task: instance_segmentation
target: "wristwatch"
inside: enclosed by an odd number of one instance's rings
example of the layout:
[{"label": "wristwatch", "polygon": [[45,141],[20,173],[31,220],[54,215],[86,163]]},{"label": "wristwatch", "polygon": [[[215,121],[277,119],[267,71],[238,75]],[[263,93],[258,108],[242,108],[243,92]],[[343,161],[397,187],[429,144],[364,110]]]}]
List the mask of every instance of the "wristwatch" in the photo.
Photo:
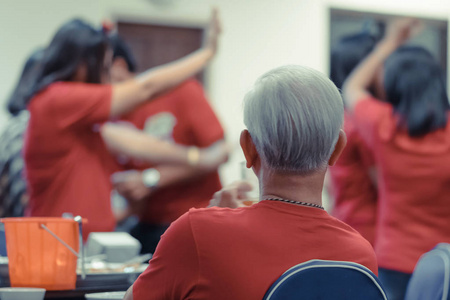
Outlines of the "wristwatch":
[{"label": "wristwatch", "polygon": [[156,188],[159,182],[160,178],[160,173],[157,169],[151,168],[142,171],[142,180],[145,186],[149,187],[150,188]]}]

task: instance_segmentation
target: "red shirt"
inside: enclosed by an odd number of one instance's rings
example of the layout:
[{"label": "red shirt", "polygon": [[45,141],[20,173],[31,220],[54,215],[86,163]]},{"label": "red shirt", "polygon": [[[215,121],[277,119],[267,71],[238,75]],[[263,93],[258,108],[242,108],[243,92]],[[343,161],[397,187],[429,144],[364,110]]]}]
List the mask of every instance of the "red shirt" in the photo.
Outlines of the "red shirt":
[{"label": "red shirt", "polygon": [[334,201],[334,206],[332,211],[332,215],[351,226],[356,230],[374,246],[377,203],[377,193],[376,188],[373,184],[369,175],[369,169],[374,163],[371,151],[367,146],[358,133],[353,121],[349,115],[345,112],[344,124],[344,128],[347,138],[347,144],[341,155],[335,165],[329,168],[329,172],[331,181],[331,190]]},{"label": "red shirt", "polygon": [[378,176],[379,202],[377,232],[375,249],[380,267],[408,273],[412,273],[415,265],[421,255],[430,250],[438,243],[443,242],[450,243],[450,121],[445,128],[438,130],[418,138],[410,138],[406,130],[397,129],[397,119],[390,104],[371,98],[360,100],[355,108],[354,117],[355,123],[361,135],[366,141],[373,151],[377,166]]},{"label": "red shirt", "polygon": [[324,210],[291,204],[266,200],[252,206],[238,209],[217,208],[193,209],[173,223],[162,237],[148,268],[135,282],[133,288],[133,300],[150,299],[240,299],[245,300],[262,299],[266,291],[276,279],[292,266],[313,259],[350,261],[362,264],[377,274],[377,264],[374,252],[370,244],[348,225],[330,216]]},{"label": "red shirt", "polygon": [[30,196],[26,216],[38,216],[59,217],[66,212],[88,219],[88,223],[84,226],[83,231],[85,238],[91,231],[113,231],[115,224],[115,219],[111,210],[110,197],[111,188],[109,167],[112,159],[103,143],[99,133],[94,131],[94,124],[105,122],[109,119],[112,90],[111,86],[70,82],[60,82],[52,84],[33,98],[28,107],[30,114],[30,119],[25,139],[24,154],[26,173]]},{"label": "red shirt", "polygon": [[[224,132],[218,120],[206,98],[200,83],[194,80],[188,80],[170,92],[140,107],[122,119],[131,122],[138,128],[153,136],[179,144],[206,147],[224,138]],[[169,224],[193,207],[206,207],[213,194],[222,188],[217,171],[199,178],[156,190],[146,201],[146,206],[139,217],[141,221],[152,224]],[[152,166],[146,165],[140,165],[141,170]]]}]

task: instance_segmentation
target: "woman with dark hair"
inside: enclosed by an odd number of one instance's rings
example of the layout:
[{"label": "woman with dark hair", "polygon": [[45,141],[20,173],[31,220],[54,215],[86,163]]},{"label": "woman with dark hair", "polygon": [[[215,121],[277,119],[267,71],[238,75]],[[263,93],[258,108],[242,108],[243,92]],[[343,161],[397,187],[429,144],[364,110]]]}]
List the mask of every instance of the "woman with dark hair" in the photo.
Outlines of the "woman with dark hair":
[{"label": "woman with dark hair", "polygon": [[[350,114],[346,111],[344,115],[344,130],[347,136],[347,144],[336,164],[329,168],[330,189],[330,193],[333,199],[333,204],[332,215],[350,225],[373,245],[375,241],[376,207],[377,203],[377,196],[376,187],[373,182],[370,175],[374,168],[374,161],[369,149],[359,134]],[[367,31],[346,36],[341,39],[333,48],[331,52],[331,68],[330,77],[337,87],[341,88],[346,78],[362,59],[366,57],[376,44],[376,37]]]},{"label": "woman with dark hair", "polygon": [[119,143],[115,138],[124,134],[127,141],[139,134],[119,125],[105,125],[104,142],[98,131],[102,128],[98,125],[123,114],[192,76],[205,67],[215,54],[218,36],[220,31],[217,14],[214,12],[204,47],[184,58],[164,66],[149,70],[137,77],[114,85],[100,84],[108,81],[112,53],[108,46],[108,39],[103,31],[97,30],[81,20],[70,21],[59,29],[44,54],[42,62],[34,80],[31,92],[25,102],[31,115],[26,138],[24,155],[26,163],[27,178],[30,190],[30,201],[27,210],[27,216],[60,216],[66,212],[81,216],[88,219],[84,234],[94,231],[110,231],[114,229],[115,222],[110,203],[110,176],[113,164],[110,160],[108,150],[133,156],[137,154],[148,160],[160,163],[189,164],[208,169],[214,160],[223,159],[216,149],[201,150],[173,145],[148,136],[146,143],[134,144]]},{"label": "woman with dark hair", "polygon": [[[344,93],[348,106],[352,110],[358,130],[373,151],[378,173],[379,203],[375,250],[378,258],[379,268],[379,276],[385,287],[391,300],[403,299],[409,279],[420,256],[441,242],[450,242],[450,205],[448,198],[450,191],[450,126],[447,122],[450,108],[446,92],[446,87],[443,73],[439,65],[425,49],[408,46],[400,47],[412,34],[419,24],[417,20],[405,19],[391,24],[386,35],[366,59],[353,72],[344,85]],[[368,90],[377,69],[384,64],[384,82],[386,102],[377,101]]]},{"label": "woman with dark hair", "polygon": [[393,106],[395,111],[400,116],[398,125],[407,128],[408,132],[411,137],[420,137],[425,135],[430,132],[446,127],[449,107],[446,89],[445,79],[440,65],[436,62],[428,51],[421,47],[403,46],[396,50],[385,62],[385,83],[386,97]]}]

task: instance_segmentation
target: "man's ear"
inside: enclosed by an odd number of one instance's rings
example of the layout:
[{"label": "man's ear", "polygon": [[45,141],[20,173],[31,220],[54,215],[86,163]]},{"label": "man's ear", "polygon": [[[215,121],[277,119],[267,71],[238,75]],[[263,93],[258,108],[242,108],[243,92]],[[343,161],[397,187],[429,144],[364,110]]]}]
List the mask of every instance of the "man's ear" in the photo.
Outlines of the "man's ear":
[{"label": "man's ear", "polygon": [[240,138],[240,145],[244,154],[246,161],[246,167],[249,168],[255,166],[259,158],[259,155],[254,144],[251,136],[248,130],[244,129],[241,133]]},{"label": "man's ear", "polygon": [[341,129],[340,131],[338,140],[336,144],[333,152],[328,162],[329,167],[330,166],[333,166],[336,162],[341,154],[345,147],[347,142],[347,138],[345,132]]}]

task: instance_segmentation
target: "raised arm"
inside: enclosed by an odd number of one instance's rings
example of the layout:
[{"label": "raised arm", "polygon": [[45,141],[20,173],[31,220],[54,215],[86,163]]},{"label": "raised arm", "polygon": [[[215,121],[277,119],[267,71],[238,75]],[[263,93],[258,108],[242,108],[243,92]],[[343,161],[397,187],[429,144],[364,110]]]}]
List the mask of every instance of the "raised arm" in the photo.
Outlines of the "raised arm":
[{"label": "raised arm", "polygon": [[119,116],[131,110],[140,104],[155,97],[156,95],[177,85],[201,71],[215,55],[217,47],[218,39],[221,29],[217,10],[213,10],[204,46],[195,52],[185,57],[173,62],[159,67],[153,68],[134,78],[118,84],[113,85],[113,91],[111,108],[110,113],[111,117]]},{"label": "raised arm", "polygon": [[378,69],[381,67],[384,62],[394,51],[411,37],[413,33],[417,32],[417,28],[422,24],[416,19],[411,19],[410,18],[397,20],[391,23],[384,38],[379,42],[375,48],[355,69],[349,76],[345,82],[343,88],[343,95],[346,101],[348,107],[352,112],[358,101],[362,99],[369,94],[369,88],[373,81]]}]

